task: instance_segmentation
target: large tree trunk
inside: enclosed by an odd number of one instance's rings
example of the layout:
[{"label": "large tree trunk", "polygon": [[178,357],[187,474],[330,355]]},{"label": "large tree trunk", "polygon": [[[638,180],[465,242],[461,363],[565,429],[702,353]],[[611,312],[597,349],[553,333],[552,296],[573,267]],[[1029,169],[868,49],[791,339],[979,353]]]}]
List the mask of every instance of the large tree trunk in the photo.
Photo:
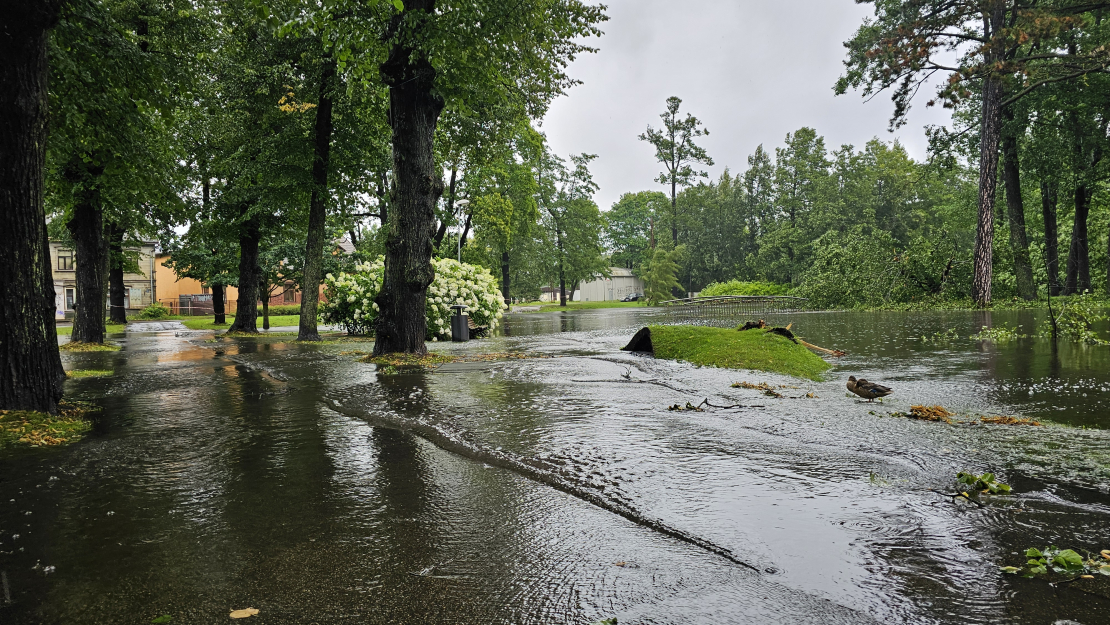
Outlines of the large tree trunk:
[{"label": "large tree trunk", "polygon": [[107,227],[107,232],[110,266],[108,275],[109,291],[109,322],[116,324],[127,324],[125,301],[124,264],[122,241],[124,232],[123,228],[113,222],[108,222]]},{"label": "large tree trunk", "polygon": [[1075,294],[1090,289],[1091,283],[1090,278],[1088,220],[1091,202],[1091,194],[1086,182],[1081,179],[1076,184],[1074,194],[1075,209],[1071,241],[1067,261],[1065,282],[1063,291],[1065,295]]},{"label": "large tree trunk", "polygon": [[504,301],[507,306],[511,304],[510,285],[511,287],[510,270],[510,256],[508,251],[502,251],[500,261],[502,277],[502,292]]},{"label": "large tree trunk", "polygon": [[383,285],[376,301],[379,305],[374,355],[396,352],[426,354],[426,290],[435,277],[431,261],[435,225],[435,205],[443,190],[443,182],[435,164],[433,149],[434,132],[445,101],[435,90],[436,72],[424,53],[416,47],[424,29],[432,27],[435,0],[409,0],[401,13],[393,18],[390,29],[398,34],[387,59],[380,67],[382,77],[390,90],[390,113],[395,181],[388,223],[384,225],[386,232],[386,249]]},{"label": "large tree trunk", "polygon": [[270,292],[270,286],[259,268],[259,275],[260,279],[259,286],[259,290],[262,308],[263,329],[268,330],[270,329],[269,315],[269,307],[271,295]]},{"label": "large tree trunk", "polygon": [[[260,232],[259,217],[253,216],[241,223],[239,236],[240,254],[237,309],[234,322],[229,328],[229,332],[257,333],[257,311],[259,275],[258,266]],[[245,203],[240,210],[241,217],[245,217],[250,207]]]},{"label": "large tree trunk", "polygon": [[55,298],[44,211],[44,169],[48,94],[46,50],[47,32],[57,18],[60,3],[56,1],[26,0],[4,5],[4,28],[0,30],[0,160],[0,231],[6,239],[0,247],[0,372],[0,409],[57,412],[57,403],[62,397],[65,377],[58,351],[55,319]]},{"label": "large tree trunk", "polygon": [[[1014,271],[1018,293],[1023,299],[1030,300],[1035,299],[1036,293],[1029,250],[1023,200],[1020,182],[1020,167],[1017,134],[1017,127],[1007,129],[1002,139],[1003,170],[1010,235],[1011,249],[1014,261]],[[1013,124],[1013,114],[1007,110],[1005,117]]]},{"label": "large tree trunk", "polygon": [[[105,305],[107,269],[107,260],[102,209],[98,190],[86,188],[80,194],[73,208],[73,214],[66,226],[74,242],[75,252],[75,273],[76,285],[75,314],[71,338],[72,342],[103,343],[105,338]],[[84,174],[85,184],[90,185],[100,173],[95,171]]]},{"label": "large tree trunk", "polygon": [[[990,305],[993,273],[993,240],[994,218],[1001,123],[1002,84],[999,76],[991,74],[983,82],[982,120],[980,136],[980,169],[978,195],[978,219],[973,260],[972,298],[980,306]],[[1004,0],[991,0],[989,12],[986,16],[986,28],[992,36],[996,35],[1004,24],[1005,4]],[[985,60],[986,66],[991,67],[1000,60],[1001,51],[992,49]]]},{"label": "large tree trunk", "polygon": [[221,284],[212,284],[214,324],[218,325],[222,325],[226,324],[225,302],[225,285]]},{"label": "large tree trunk", "polygon": [[1042,214],[1044,223],[1045,257],[1049,293],[1053,296],[1060,295],[1057,211],[1058,195],[1058,185],[1054,179],[1042,178],[1041,183]]},{"label": "large tree trunk", "polygon": [[320,341],[317,326],[317,313],[319,298],[319,286],[323,280],[322,272],[324,240],[326,236],[326,222],[327,200],[329,196],[328,179],[330,164],[330,145],[333,128],[333,84],[336,72],[335,62],[328,56],[322,70],[315,128],[315,149],[312,174],[314,186],[311,194],[302,297],[299,320],[298,341]]}]

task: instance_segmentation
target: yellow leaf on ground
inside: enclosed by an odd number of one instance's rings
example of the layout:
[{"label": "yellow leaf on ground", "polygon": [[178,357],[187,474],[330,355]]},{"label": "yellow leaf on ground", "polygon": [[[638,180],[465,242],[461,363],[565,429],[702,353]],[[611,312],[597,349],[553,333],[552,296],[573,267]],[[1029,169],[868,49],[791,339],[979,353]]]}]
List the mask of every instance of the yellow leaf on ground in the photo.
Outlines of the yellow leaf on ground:
[{"label": "yellow leaf on ground", "polygon": [[234,619],[247,618],[258,614],[260,610],[252,608],[247,608],[245,609],[235,610],[231,611],[229,616]]}]

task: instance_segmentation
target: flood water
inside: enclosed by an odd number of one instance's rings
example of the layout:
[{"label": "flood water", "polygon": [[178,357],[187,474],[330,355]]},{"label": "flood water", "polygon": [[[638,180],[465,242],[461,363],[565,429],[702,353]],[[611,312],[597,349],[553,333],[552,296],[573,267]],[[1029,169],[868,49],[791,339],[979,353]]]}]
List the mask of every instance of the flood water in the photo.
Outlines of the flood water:
[{"label": "flood water", "polygon": [[[1110,578],[1058,585],[999,574],[998,566],[1023,564],[1025,548],[1055,545],[1084,552],[1110,548],[1110,349],[1026,339],[998,345],[965,339],[929,344],[920,339],[953,328],[964,338],[986,325],[1035,326],[1038,313],[801,313],[774,318],[817,345],[846,351],[821,383],[763,373],[702,368],[618,351],[636,328],[662,319],[648,308],[509,315],[498,337],[464,344],[434,344],[433,349],[450,353],[523,352],[535,358],[450,364],[431,372],[382,375],[352,352],[372,350],[372,343],[340,341],[303,345],[281,336],[232,340],[171,328],[116,336],[121,352],[63,354],[66,369],[111,369],[113,377],[68,380],[67,396],[103,407],[95,434],[69,448],[21,453],[0,461],[0,563],[12,601],[0,604],[0,623],[145,623],[167,614],[173,624],[223,622],[231,609],[257,607],[259,623],[588,623],[615,616],[619,623],[1110,623]],[[1018,415],[1045,421],[1044,427],[932,423],[889,416],[920,403],[941,404],[961,415]],[[958,471],[994,471],[1015,490],[980,509],[945,498]],[[846,396],[845,380],[853,374],[892,386],[896,392],[880,406]],[[738,380],[786,385],[781,399],[729,385]],[[742,408],[675,413],[666,406],[703,401]]]}]

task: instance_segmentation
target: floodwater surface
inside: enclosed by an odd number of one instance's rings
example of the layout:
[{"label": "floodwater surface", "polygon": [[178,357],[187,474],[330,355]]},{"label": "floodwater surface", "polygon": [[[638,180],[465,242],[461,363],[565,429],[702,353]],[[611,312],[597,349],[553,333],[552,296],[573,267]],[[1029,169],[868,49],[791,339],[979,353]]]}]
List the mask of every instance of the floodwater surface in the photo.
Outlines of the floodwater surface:
[{"label": "floodwater surface", "polygon": [[[173,623],[221,623],[232,609],[257,607],[261,623],[588,623],[615,616],[619,623],[1110,623],[1110,579],[1082,580],[1062,586],[1002,575],[998,566],[1023,564],[1025,548],[1053,545],[1094,553],[1110,547],[1110,349],[1023,339],[996,345],[966,339],[985,325],[1035,326],[1033,313],[803,313],[774,317],[814,344],[847,351],[821,383],[764,373],[703,368],[619,351],[637,327],[667,320],[651,308],[602,310],[510,315],[495,339],[430,346],[449,353],[519,352],[531,358],[443,365],[435,371],[386,375],[358,359],[373,343],[348,340],[301,345],[284,336],[233,340],[169,327],[117,336],[120,352],[64,354],[67,369],[113,369],[113,377],[68,380],[67,396],[102,406],[96,432],[71,448],[26,452],[0,460],[0,561],[11,602],[0,604],[0,623],[145,623],[167,614]],[[944,496],[958,471],[994,471],[1015,490],[978,508]],[[847,396],[843,383],[851,373],[890,385],[896,393],[881,405]],[[891,416],[919,403],[941,404],[960,414],[952,425]],[[971,424],[976,415],[1017,415],[1046,422],[1044,427]],[[740,381],[777,385],[781,398],[730,385]],[[667,406],[704,401],[730,408],[672,412]],[[951,327],[962,338],[922,342]]]}]

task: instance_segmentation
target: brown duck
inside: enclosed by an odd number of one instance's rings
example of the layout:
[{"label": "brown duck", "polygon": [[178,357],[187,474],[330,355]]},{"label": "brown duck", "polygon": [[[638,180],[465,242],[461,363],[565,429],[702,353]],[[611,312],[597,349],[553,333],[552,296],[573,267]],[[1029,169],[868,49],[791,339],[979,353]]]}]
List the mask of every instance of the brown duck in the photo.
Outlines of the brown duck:
[{"label": "brown duck", "polygon": [[869,382],[864,379],[857,380],[854,376],[850,376],[847,385],[847,389],[851,392],[870,401],[890,395],[893,391],[889,388],[878,384]]}]

